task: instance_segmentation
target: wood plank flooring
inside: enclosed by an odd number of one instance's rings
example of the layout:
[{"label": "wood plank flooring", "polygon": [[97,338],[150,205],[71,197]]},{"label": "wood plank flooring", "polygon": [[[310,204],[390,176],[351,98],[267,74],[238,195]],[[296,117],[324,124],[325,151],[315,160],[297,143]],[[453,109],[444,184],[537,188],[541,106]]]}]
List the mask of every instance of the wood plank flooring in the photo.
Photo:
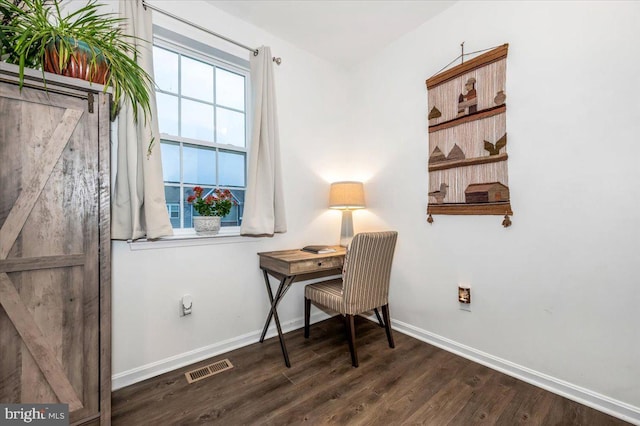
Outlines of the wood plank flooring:
[{"label": "wood plank flooring", "polygon": [[[212,424],[229,425],[321,425],[325,424],[346,425],[520,425],[623,425],[627,423],[402,334],[394,332],[396,349],[389,349],[383,327],[362,318],[356,318],[357,342],[360,367],[353,369],[341,319],[335,317],[311,326],[310,338],[305,341],[302,329],[285,334],[292,368],[285,368],[277,337],[254,344],[116,391],[112,395],[113,425],[152,425],[156,426]],[[184,376],[185,372],[228,357],[235,368],[189,385]]]}]

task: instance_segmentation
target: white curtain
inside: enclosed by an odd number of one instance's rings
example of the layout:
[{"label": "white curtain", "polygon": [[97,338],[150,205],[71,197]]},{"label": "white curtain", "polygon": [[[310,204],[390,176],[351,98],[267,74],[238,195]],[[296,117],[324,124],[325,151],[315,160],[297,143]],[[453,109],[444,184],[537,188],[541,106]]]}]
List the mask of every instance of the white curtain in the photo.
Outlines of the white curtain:
[{"label": "white curtain", "polygon": [[[138,110],[138,122],[134,121],[133,109],[128,101],[123,103],[118,118],[117,170],[112,208],[112,238],[123,240],[145,238],[153,239],[173,234],[166,205],[163,180],[159,130],[157,120],[157,110],[155,93],[152,89],[150,95],[152,118],[145,120],[142,110]],[[135,40],[139,54],[137,61],[153,78],[152,31],[151,10],[144,10],[142,0],[119,0],[120,16],[126,19],[125,32],[140,39]]]},{"label": "white curtain", "polygon": [[253,109],[253,116],[252,137],[249,158],[248,177],[243,218],[241,229],[241,234],[255,236],[286,232],[286,222],[282,184],[278,126],[274,80],[273,62],[270,48],[264,46],[258,49],[259,53],[256,57],[251,53],[251,74]]}]

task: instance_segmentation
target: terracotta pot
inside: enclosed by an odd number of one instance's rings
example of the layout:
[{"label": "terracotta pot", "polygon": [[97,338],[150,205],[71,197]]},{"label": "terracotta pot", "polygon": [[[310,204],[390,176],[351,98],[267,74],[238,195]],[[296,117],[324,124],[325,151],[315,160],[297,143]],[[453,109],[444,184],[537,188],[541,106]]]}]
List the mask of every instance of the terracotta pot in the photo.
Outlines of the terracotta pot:
[{"label": "terracotta pot", "polygon": [[194,216],[193,218],[194,228],[197,235],[215,235],[218,233],[221,226],[221,217],[217,216]]},{"label": "terracotta pot", "polygon": [[105,84],[108,78],[109,72],[108,64],[103,56],[99,54],[93,67],[91,63],[93,53],[87,44],[81,41],[72,40],[71,43],[73,50],[66,64],[61,69],[59,65],[59,54],[60,42],[50,43],[45,50],[44,67],[45,71],[57,74],[89,81],[100,84]]}]

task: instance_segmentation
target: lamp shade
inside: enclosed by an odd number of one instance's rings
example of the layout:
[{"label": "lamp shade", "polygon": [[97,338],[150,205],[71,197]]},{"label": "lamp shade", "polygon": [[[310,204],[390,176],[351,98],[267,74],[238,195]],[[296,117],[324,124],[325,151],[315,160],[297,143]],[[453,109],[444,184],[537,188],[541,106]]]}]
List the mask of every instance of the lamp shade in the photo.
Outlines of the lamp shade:
[{"label": "lamp shade", "polygon": [[330,193],[329,207],[335,209],[361,209],[366,207],[365,202],[363,184],[362,182],[345,181],[343,182],[336,182],[331,184]]}]

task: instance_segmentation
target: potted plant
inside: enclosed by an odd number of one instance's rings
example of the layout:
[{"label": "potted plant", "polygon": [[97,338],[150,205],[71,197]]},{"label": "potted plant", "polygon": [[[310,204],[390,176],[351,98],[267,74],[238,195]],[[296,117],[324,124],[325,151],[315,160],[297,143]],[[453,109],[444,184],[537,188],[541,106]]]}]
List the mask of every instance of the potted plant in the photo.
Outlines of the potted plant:
[{"label": "potted plant", "polygon": [[195,231],[199,235],[214,235],[218,233],[221,225],[221,218],[229,214],[233,206],[238,205],[229,189],[222,190],[216,189],[209,191],[205,196],[203,187],[197,186],[193,188],[193,194],[188,196],[187,202],[192,205],[200,216],[194,216],[193,219]]},{"label": "potted plant", "polygon": [[63,16],[60,7],[61,0],[0,0],[0,11],[3,15],[0,37],[1,46],[0,57],[3,61],[19,65],[20,83],[22,85],[25,67],[39,69],[47,71],[79,78],[105,85],[112,88],[114,102],[112,112],[114,116],[121,99],[126,98],[130,100],[135,115],[139,105],[146,116],[151,114],[149,96],[152,85],[151,78],[137,63],[135,58],[138,53],[134,44],[134,37],[126,35],[120,26],[122,19],[111,14],[99,12],[101,5],[95,0],[90,0],[78,10]]}]

